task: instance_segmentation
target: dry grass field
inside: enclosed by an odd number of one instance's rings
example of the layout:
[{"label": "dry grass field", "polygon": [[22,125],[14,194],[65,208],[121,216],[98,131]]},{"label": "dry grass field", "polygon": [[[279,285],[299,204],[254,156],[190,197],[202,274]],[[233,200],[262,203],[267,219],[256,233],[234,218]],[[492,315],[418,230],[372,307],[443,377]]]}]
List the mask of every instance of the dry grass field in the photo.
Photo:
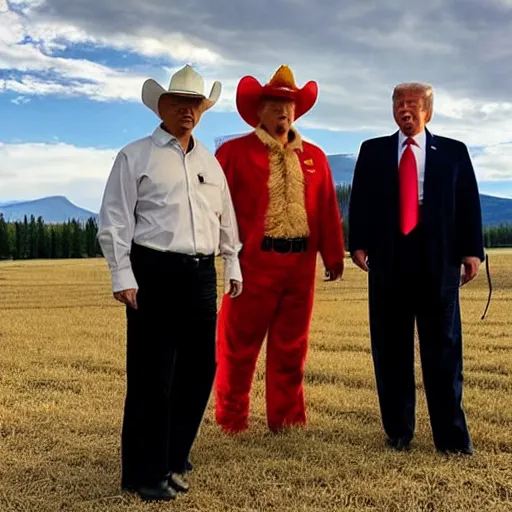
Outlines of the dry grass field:
[{"label": "dry grass field", "polygon": [[245,511],[303,512],[354,510],[402,511],[512,511],[512,252],[495,251],[490,254],[495,292],[487,320],[480,320],[487,296],[484,267],[477,280],[462,290],[465,334],[465,405],[476,452],[473,458],[446,458],[434,453],[418,364],[417,369],[418,408],[417,433],[411,453],[393,453],[386,448],[380,422],[368,339],[365,277],[349,263],[343,282],[323,283],[320,270],[306,381],[309,424],[306,428],[272,436],[266,432],[261,365],[253,392],[251,431],[238,437],[224,437],[213,422],[212,400],[192,456],[191,492],[168,504],[149,505],[119,491],[119,438],[124,392],[125,323],[123,308],[111,298],[109,277],[104,260],[0,262],[0,511],[56,512],[61,511]]}]

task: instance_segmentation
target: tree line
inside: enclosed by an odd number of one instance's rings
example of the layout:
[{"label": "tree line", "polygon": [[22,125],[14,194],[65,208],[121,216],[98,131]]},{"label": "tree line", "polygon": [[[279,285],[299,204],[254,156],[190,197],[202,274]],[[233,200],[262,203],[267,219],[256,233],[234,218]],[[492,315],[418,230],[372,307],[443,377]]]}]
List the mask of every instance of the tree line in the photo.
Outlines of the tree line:
[{"label": "tree line", "polygon": [[64,223],[56,224],[46,224],[41,216],[36,219],[34,216],[25,216],[23,221],[13,221],[7,222],[0,212],[0,259],[39,259],[82,258],[102,256],[101,250],[96,238],[98,230],[96,220],[92,217],[85,222],[75,219],[71,219]]},{"label": "tree line", "polygon": [[[96,219],[92,217],[85,222],[75,219],[71,219],[64,223],[56,224],[45,224],[43,217],[25,216],[23,221],[6,221],[0,212],[0,259],[49,259],[102,257],[102,252],[97,240],[98,227]],[[484,242],[486,248],[507,247],[512,247],[512,223],[484,228]],[[338,185],[337,190],[337,198],[339,207],[343,217],[345,241],[348,246],[349,221],[348,211],[351,189],[351,185]]]}]

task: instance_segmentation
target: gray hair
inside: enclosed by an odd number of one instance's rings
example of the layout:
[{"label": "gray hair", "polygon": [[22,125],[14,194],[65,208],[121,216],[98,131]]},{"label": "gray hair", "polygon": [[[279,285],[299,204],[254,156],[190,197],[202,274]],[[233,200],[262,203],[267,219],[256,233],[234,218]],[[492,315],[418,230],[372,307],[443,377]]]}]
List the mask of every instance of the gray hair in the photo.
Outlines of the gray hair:
[{"label": "gray hair", "polygon": [[428,112],[432,112],[433,108],[433,88],[430,84],[426,83],[414,82],[408,82],[399,84],[395,87],[393,92],[392,99],[394,101],[401,95],[406,92],[410,92],[422,94],[425,108]]}]

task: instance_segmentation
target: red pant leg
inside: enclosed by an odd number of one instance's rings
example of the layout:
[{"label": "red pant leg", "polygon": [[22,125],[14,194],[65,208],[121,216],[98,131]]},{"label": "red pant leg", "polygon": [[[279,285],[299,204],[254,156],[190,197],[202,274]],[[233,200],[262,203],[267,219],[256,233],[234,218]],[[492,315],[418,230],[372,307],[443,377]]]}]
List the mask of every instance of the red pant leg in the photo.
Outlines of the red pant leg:
[{"label": "red pant leg", "polygon": [[216,396],[216,420],[226,431],[239,432],[246,429],[249,410],[250,394],[254,372],[260,350],[279,299],[279,292],[273,279],[266,276],[262,268],[261,273],[252,272],[245,275],[243,293],[234,300],[227,295],[224,296],[219,313],[217,337],[217,370],[215,386]]},{"label": "red pant leg", "polygon": [[267,402],[267,413],[269,429],[276,431],[288,425],[306,424],[306,417],[303,384],[304,371],[307,352],[309,331],[314,298],[314,281],[315,275],[313,270],[310,275],[304,274],[297,276],[296,281],[283,295],[278,308],[269,328],[267,346],[266,392]]}]

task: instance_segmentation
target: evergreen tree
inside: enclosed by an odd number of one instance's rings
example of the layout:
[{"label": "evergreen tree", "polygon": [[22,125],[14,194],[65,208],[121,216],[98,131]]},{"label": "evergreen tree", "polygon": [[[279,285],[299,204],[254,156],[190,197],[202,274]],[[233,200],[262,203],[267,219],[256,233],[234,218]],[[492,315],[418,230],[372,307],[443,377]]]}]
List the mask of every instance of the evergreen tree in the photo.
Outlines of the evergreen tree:
[{"label": "evergreen tree", "polygon": [[32,214],[28,225],[28,258],[33,259],[37,258],[39,251],[39,244],[37,226],[35,217]]},{"label": "evergreen tree", "polygon": [[87,220],[85,227],[85,252],[88,257],[96,257],[100,252],[98,251],[97,232],[98,230],[96,220],[92,217]]},{"label": "evergreen tree", "polygon": [[50,246],[49,231],[45,225],[43,218],[40,215],[37,220],[37,231],[38,247],[37,258],[50,258]]},{"label": "evergreen tree", "polygon": [[28,259],[30,251],[29,228],[27,216],[25,214],[24,218],[23,223],[21,230],[20,256],[21,259]]},{"label": "evergreen tree", "polygon": [[4,217],[2,213],[0,213],[0,259],[7,259],[11,257],[11,248],[10,231],[9,233],[8,225],[5,221]]},{"label": "evergreen tree", "polygon": [[61,251],[62,253],[60,257],[65,258],[69,258],[71,254],[71,228],[70,223],[68,220],[66,223],[62,224],[60,232],[61,234]]},{"label": "evergreen tree", "polygon": [[22,257],[22,247],[23,231],[23,227],[21,222],[15,222],[15,236],[14,245],[13,258],[16,259],[21,259]]},{"label": "evergreen tree", "polygon": [[72,219],[70,224],[71,246],[71,251],[70,258],[82,258],[84,253],[84,240],[82,227],[80,223],[76,219]]}]

